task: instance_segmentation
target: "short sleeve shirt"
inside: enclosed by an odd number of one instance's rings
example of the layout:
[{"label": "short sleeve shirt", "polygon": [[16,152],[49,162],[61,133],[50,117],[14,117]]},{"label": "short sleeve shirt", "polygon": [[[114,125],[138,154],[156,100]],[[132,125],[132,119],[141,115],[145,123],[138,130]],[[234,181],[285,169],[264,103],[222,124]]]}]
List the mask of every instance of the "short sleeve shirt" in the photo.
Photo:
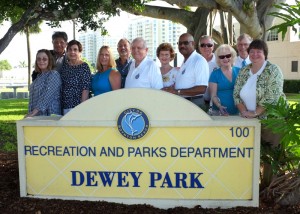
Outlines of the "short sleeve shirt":
[{"label": "short sleeve shirt", "polygon": [[207,62],[204,57],[203,57],[195,51],[189,56],[189,57],[181,66],[176,78],[175,90],[176,89],[184,89],[191,88],[195,86],[208,86],[209,74],[209,67]]},{"label": "short sleeve shirt", "polygon": [[159,89],[163,88],[163,82],[161,73],[159,68],[157,64],[151,59],[147,57],[145,57],[142,61],[138,67],[135,67],[135,60],[131,63],[130,67],[125,83],[125,88],[148,88]]}]

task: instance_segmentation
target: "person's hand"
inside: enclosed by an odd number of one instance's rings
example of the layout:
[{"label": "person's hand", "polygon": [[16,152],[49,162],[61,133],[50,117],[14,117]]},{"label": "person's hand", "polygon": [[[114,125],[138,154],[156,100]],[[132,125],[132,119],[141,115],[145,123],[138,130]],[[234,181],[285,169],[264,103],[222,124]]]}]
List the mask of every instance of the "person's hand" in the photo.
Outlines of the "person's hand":
[{"label": "person's hand", "polygon": [[219,109],[220,115],[223,116],[229,116],[229,113],[227,111],[227,107],[223,106],[220,106]]},{"label": "person's hand", "polygon": [[171,86],[162,88],[162,90],[173,94],[177,94],[177,90],[175,90],[174,85]]},{"label": "person's hand", "polygon": [[255,112],[249,111],[243,111],[242,113],[241,111],[241,116],[245,118],[256,118],[257,116]]}]

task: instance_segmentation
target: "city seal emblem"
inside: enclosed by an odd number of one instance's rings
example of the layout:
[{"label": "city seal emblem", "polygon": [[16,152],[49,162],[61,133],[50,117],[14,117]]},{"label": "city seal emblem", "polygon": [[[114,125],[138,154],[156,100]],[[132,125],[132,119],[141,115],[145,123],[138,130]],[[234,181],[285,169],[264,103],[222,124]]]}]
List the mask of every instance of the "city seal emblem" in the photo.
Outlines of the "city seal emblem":
[{"label": "city seal emblem", "polygon": [[147,132],[149,128],[149,121],[147,116],[144,112],[139,109],[135,108],[131,108],[124,110],[119,116],[117,122],[117,126],[120,133],[126,138],[131,140],[135,140],[143,137]]}]

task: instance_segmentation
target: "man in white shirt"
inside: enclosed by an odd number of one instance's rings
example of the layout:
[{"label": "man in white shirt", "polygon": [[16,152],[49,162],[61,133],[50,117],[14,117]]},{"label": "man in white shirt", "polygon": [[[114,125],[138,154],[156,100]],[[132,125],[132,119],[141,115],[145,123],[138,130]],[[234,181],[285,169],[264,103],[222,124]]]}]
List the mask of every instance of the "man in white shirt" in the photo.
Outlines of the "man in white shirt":
[{"label": "man in white shirt", "polygon": [[159,89],[163,88],[163,83],[161,74],[160,70],[158,66],[151,58],[147,57],[148,49],[146,43],[144,39],[140,37],[133,39],[131,46],[131,52],[134,59],[131,64],[129,70],[125,83],[125,88],[148,88]]},{"label": "man in white shirt", "polygon": [[[200,53],[206,60],[209,66],[209,76],[211,75],[212,71],[218,68],[218,66],[216,62],[216,58],[214,52],[213,54],[214,48],[214,43],[212,37],[208,35],[202,35],[199,40],[198,49]],[[209,107],[210,97],[208,87],[204,95],[204,99],[207,108]]]},{"label": "man in white shirt", "polygon": [[235,62],[234,65],[236,67],[242,68],[251,63],[251,62],[249,58],[248,51],[247,51],[249,46],[252,41],[252,38],[247,34],[242,34],[238,37],[237,41],[237,45],[238,57],[237,57]]},{"label": "man in white shirt", "polygon": [[207,61],[200,54],[196,52],[194,39],[192,35],[188,33],[184,33],[179,37],[178,47],[180,52],[184,57],[184,61],[180,68],[180,69],[176,77],[175,87],[164,88],[165,91],[182,96],[191,101],[203,109],[205,109],[205,106],[203,96],[205,92],[208,85],[209,75],[209,67]]}]

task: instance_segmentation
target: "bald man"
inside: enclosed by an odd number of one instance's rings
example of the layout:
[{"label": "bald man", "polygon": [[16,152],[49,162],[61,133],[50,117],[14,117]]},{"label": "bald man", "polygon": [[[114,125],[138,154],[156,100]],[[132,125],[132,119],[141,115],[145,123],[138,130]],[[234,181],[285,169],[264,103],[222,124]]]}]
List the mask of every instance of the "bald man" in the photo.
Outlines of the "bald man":
[{"label": "bald man", "polygon": [[209,67],[207,62],[205,58],[196,52],[194,39],[192,35],[188,33],[184,33],[179,37],[178,46],[180,53],[184,56],[184,60],[176,77],[175,87],[164,88],[163,90],[167,91],[171,93],[179,95],[189,100],[200,107],[204,110],[206,109],[204,102],[203,95],[205,92],[208,85],[209,73]]}]

